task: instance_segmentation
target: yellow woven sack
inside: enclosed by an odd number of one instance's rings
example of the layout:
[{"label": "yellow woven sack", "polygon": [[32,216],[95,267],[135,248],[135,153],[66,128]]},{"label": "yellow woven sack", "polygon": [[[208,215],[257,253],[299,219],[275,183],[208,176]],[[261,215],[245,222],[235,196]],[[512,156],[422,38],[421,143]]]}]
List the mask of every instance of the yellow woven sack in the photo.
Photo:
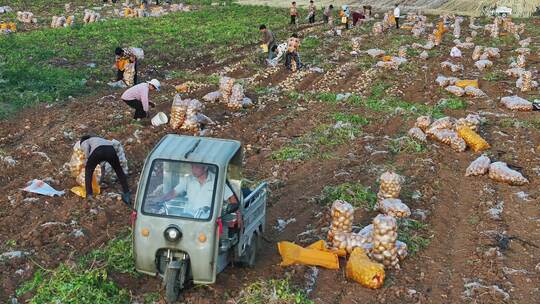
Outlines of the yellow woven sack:
[{"label": "yellow woven sack", "polygon": [[368,288],[375,289],[381,288],[384,282],[385,274],[384,267],[382,264],[371,261],[367,256],[364,250],[358,247],[353,250],[349,259],[346,266],[346,274],[347,278],[351,279],[357,282],[363,286]]},{"label": "yellow woven sack", "polygon": [[[86,198],[86,190],[84,186],[78,186],[71,188],[71,192],[72,192],[81,197]],[[96,176],[94,174],[92,181],[92,190],[94,195],[100,194],[100,187],[97,182]]]},{"label": "yellow woven sack", "polygon": [[456,130],[458,130],[458,134],[471,148],[474,152],[479,152],[490,148],[490,147],[489,143],[482,138],[482,137],[467,126],[461,126]]},{"label": "yellow woven sack", "polygon": [[455,85],[462,88],[466,88],[467,86],[471,86],[477,88],[479,88],[478,80],[460,80],[456,82]]},{"label": "yellow woven sack", "polygon": [[269,49],[268,50],[268,45],[266,44],[261,44],[260,46],[261,48],[264,53],[268,53]]},{"label": "yellow woven sack", "polygon": [[389,62],[392,61],[392,56],[388,55],[384,55],[386,56],[383,56],[382,60],[385,62]]},{"label": "yellow woven sack", "polygon": [[289,266],[295,264],[318,266],[323,267],[329,269],[339,269],[339,262],[337,254],[313,249],[304,248],[291,242],[283,241],[278,243],[278,249],[280,254],[282,258],[281,266]]},{"label": "yellow woven sack", "polygon": [[328,248],[324,240],[320,240],[314,243],[305,248],[310,249],[312,249],[327,252],[334,253],[339,257],[344,257],[348,254],[347,253],[345,249],[338,249]]}]

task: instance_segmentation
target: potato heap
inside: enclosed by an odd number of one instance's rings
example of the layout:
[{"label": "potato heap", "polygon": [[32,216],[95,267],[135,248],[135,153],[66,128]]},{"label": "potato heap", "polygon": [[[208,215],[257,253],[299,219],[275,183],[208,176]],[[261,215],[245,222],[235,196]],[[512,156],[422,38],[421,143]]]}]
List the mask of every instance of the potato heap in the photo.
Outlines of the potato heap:
[{"label": "potato heap", "polygon": [[489,169],[491,161],[488,156],[482,155],[475,160],[470,164],[466,170],[465,176],[478,176],[483,175],[487,173]]},{"label": "potato heap", "polygon": [[505,183],[512,185],[524,185],[530,182],[519,172],[509,168],[506,163],[502,162],[495,162],[490,165],[489,170],[489,177],[493,180]]},{"label": "potato heap", "polygon": [[179,129],[184,123],[186,117],[187,107],[187,103],[183,100],[182,100],[180,95],[178,94],[177,94],[174,99],[171,109],[170,120],[170,125],[172,129]]},{"label": "potato heap", "polygon": [[393,172],[384,172],[380,177],[380,187],[379,191],[377,195],[379,203],[385,199],[390,198],[399,198],[400,193],[401,189],[401,182],[402,178],[397,174]]},{"label": "potato heap", "polygon": [[[341,233],[351,233],[352,229],[352,223],[354,219],[354,208],[348,202],[341,200],[335,200],[331,208],[332,220],[331,225],[327,237],[328,242],[332,243],[336,234]],[[340,246],[335,246],[336,248],[340,248]],[[345,246],[342,247],[345,248]]]},{"label": "potato heap", "polygon": [[395,217],[396,218],[402,218],[409,217],[411,214],[410,208],[399,199],[393,198],[388,198],[383,200],[378,204],[380,205],[380,209],[384,214]]},{"label": "potato heap", "polygon": [[382,263],[386,268],[393,267],[399,270],[399,261],[396,244],[397,238],[397,222],[395,218],[387,215],[380,214],[373,219],[373,247],[370,256],[376,261]]}]

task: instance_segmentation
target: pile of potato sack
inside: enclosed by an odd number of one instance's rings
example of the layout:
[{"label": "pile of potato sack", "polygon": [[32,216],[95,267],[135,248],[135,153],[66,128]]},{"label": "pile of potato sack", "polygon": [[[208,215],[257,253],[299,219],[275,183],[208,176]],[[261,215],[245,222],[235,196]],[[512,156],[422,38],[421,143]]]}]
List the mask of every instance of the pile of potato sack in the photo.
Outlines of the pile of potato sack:
[{"label": "pile of potato sack", "polygon": [[[327,237],[328,242],[335,250],[345,250],[350,254],[358,250],[366,253],[371,262],[364,260],[360,265],[361,269],[356,270],[355,274],[364,274],[363,280],[354,279],[366,287],[373,288],[380,288],[384,282],[384,268],[400,269],[399,262],[406,258],[408,253],[406,244],[397,240],[397,219],[410,217],[411,212],[408,206],[401,202],[399,198],[403,178],[394,172],[384,172],[380,178],[380,188],[378,194],[377,208],[381,213],[374,218],[372,223],[358,232],[353,232],[354,210],[352,205],[342,200],[336,200],[331,207],[332,220]],[[373,280],[365,280],[366,276]]]}]

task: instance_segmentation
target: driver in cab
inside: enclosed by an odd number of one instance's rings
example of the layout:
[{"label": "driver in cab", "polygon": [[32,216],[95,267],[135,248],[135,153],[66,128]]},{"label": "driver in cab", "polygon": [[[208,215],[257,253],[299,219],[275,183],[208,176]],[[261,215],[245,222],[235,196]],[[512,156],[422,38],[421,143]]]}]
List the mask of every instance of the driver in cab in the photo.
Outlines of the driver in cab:
[{"label": "driver in cab", "polygon": [[[215,174],[209,171],[207,165],[201,164],[191,164],[192,174],[186,177],[181,179],[178,185],[174,187],[174,189],[165,195],[162,199],[166,201],[174,198],[181,194],[186,194],[191,209],[196,210],[200,208],[208,209],[211,206],[215,180]],[[233,208],[233,205],[238,204],[238,201],[230,188],[227,184],[224,189],[224,195],[223,200],[229,202],[228,210]]]}]

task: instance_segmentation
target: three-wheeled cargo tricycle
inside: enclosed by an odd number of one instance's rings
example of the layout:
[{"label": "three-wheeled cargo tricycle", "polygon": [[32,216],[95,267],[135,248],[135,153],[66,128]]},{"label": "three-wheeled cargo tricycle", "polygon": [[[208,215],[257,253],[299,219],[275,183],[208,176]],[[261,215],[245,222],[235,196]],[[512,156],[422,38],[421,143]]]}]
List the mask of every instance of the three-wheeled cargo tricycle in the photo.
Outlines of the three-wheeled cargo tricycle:
[{"label": "three-wheeled cargo tricycle", "polygon": [[231,263],[241,263],[248,266],[255,264],[257,250],[265,229],[266,202],[268,193],[267,184],[263,183],[252,189],[243,187],[241,174],[242,164],[242,149],[239,141],[199,137],[184,136],[169,134],[164,137],[148,155],[140,179],[132,216],[133,234],[133,247],[136,270],[149,275],[162,277],[165,286],[166,300],[173,303],[189,281],[198,284],[215,284],[216,275],[222,271]]}]

